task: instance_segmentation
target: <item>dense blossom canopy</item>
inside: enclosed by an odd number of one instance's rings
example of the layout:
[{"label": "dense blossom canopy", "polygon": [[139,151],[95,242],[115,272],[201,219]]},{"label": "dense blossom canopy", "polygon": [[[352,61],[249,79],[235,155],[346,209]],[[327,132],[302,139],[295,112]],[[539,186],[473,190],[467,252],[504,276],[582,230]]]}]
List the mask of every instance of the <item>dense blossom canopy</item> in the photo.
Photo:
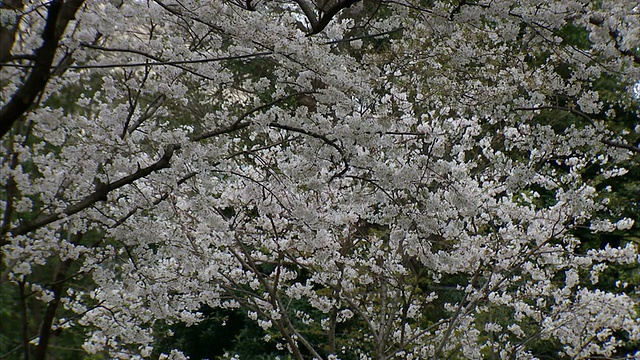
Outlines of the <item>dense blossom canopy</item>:
[{"label": "dense blossom canopy", "polygon": [[536,0],[399,0],[259,1],[217,0],[107,1],[2,1],[0,64],[2,251],[2,288],[32,293],[46,310],[31,341],[35,353],[44,357],[52,330],[80,329],[85,336],[83,350],[116,358],[183,358],[180,348],[161,355],[154,346],[160,324],[198,324],[204,308],[240,309],[264,330],[264,339],[296,358],[349,359],[539,358],[545,350],[560,358],[634,356],[631,345],[640,340],[640,325],[636,289],[623,278],[613,287],[599,281],[609,268],[637,269],[639,247],[631,241],[588,241],[603,234],[637,230],[633,216],[617,211],[612,200],[619,188],[606,185],[638,164],[640,124],[633,88],[640,78],[640,6],[636,1]]}]

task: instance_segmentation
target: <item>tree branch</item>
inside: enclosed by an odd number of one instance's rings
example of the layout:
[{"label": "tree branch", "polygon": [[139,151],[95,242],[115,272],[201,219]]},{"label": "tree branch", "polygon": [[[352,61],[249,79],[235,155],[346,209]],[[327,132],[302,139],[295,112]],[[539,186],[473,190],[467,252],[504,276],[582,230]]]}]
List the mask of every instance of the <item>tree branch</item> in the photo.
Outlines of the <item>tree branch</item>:
[{"label": "tree branch", "polygon": [[331,21],[335,15],[342,10],[351,6],[361,0],[343,0],[339,1],[327,10],[318,21],[315,26],[313,26],[312,32],[307,36],[310,36],[322,32]]},{"label": "tree branch", "polygon": [[604,144],[615,147],[622,148],[638,153],[640,153],[640,147],[618,142],[613,141],[606,139],[601,139],[601,142]]},{"label": "tree branch", "polygon": [[29,346],[30,340],[28,336],[28,311],[26,303],[25,280],[19,280],[20,301],[20,305],[22,328],[22,344],[24,355],[24,360],[29,360],[30,356],[30,351]]},{"label": "tree branch", "polygon": [[295,1],[299,6],[303,12],[310,24],[312,29],[314,29],[317,27],[318,21],[314,11],[310,6],[305,0],[295,0]]},{"label": "tree branch", "polygon": [[281,98],[279,98],[268,103],[261,105],[250,110],[241,115],[234,123],[228,126],[215,129],[192,137],[192,141],[199,141],[216,136],[233,132],[247,127],[252,123],[248,121],[242,121],[252,114],[268,108],[274,105],[292,98],[304,95],[307,95],[315,93],[314,91],[304,91],[287,95]]},{"label": "tree branch", "polygon": [[10,231],[12,236],[24,235],[41,227],[56,221],[66,216],[69,216],[79,212],[91,206],[100,201],[105,201],[109,192],[130,184],[159,170],[170,167],[170,161],[173,155],[174,151],[180,148],[179,144],[168,145],[160,160],[149,166],[138,170],[131,174],[111,183],[102,185],[97,187],[95,192],[87,196],[75,204],[70,205],[64,210],[41,216],[38,217],[31,221],[23,223]]},{"label": "tree branch", "polygon": [[[593,119],[587,114],[579,110],[573,108],[560,106],[539,106],[537,107],[528,107],[514,108],[514,110],[523,111],[555,110],[560,110],[569,112],[579,116],[586,120],[590,123],[595,126]],[[600,142],[607,145],[615,147],[622,148],[638,153],[640,153],[640,147],[618,142],[602,138]]]},{"label": "tree branch", "polygon": [[50,77],[51,66],[58,47],[59,40],[65,29],[69,21],[74,18],[75,14],[85,0],[70,0],[66,2],[62,0],[52,0],[48,7],[48,14],[45,26],[41,36],[43,41],[41,47],[36,50],[35,55],[35,61],[30,75],[11,99],[0,111],[0,138],[9,132],[15,122],[23,116],[33,104],[38,95],[43,91]]},{"label": "tree branch", "polygon": [[268,124],[271,127],[280,129],[299,133],[318,139],[322,141],[326,144],[334,148],[340,155],[344,164],[344,168],[339,172],[335,174],[331,177],[330,182],[336,178],[342,176],[347,172],[349,168],[349,164],[347,160],[347,155],[341,147],[336,144],[337,140],[331,140],[325,135],[319,134],[309,131],[305,129],[299,128],[293,126],[280,124],[273,122]]},{"label": "tree branch", "polygon": [[[257,53],[240,55],[224,57],[188,60],[163,61],[145,62],[122,63],[82,65],[62,66],[58,69],[96,69],[119,68],[144,67],[151,66],[165,66],[170,65],[172,66],[186,64],[194,64],[232,60],[236,60],[264,56],[274,54],[270,51]],[[151,55],[136,51],[121,49],[117,50],[104,48],[103,51],[119,51],[135,53],[147,57],[153,58]],[[2,64],[0,65],[5,66],[24,68],[36,68],[36,66],[34,65]],[[198,76],[202,76],[199,73]]]},{"label": "tree branch", "polygon": [[305,0],[295,0],[309,22],[311,28],[306,36],[311,36],[322,32],[331,21],[340,11],[362,0],[342,0],[338,1],[328,9],[319,17],[316,14],[310,3]]},{"label": "tree branch", "polygon": [[[119,219],[113,224],[108,227],[112,229],[117,227],[121,225],[138,211],[142,206],[136,206],[127,213],[126,215]],[[177,181],[177,185],[180,185],[188,180],[198,174],[198,172],[192,172]],[[169,197],[169,193],[166,192],[152,202],[153,205],[158,205]]]},{"label": "tree branch", "polygon": [[[61,297],[65,286],[65,281],[66,273],[73,260],[68,260],[64,261],[55,276],[55,280],[51,290],[52,290],[54,297],[48,304],[42,322],[38,338],[39,338],[35,353],[34,360],[45,360],[47,357],[47,350],[52,332],[52,327],[58,307],[61,301]],[[76,237],[83,237],[79,233]]]},{"label": "tree branch", "polygon": [[389,35],[405,30],[405,26],[401,26],[391,30],[377,33],[358,36],[325,42],[325,44],[333,44],[349,42],[365,39],[369,39],[387,35]]}]

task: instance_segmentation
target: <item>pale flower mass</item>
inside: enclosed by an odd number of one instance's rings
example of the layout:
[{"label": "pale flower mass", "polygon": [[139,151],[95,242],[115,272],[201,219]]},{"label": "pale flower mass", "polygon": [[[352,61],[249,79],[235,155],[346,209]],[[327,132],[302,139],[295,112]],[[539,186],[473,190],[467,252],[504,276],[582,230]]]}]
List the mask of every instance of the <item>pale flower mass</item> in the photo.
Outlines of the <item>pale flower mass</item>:
[{"label": "pale flower mass", "polygon": [[637,0],[149,0],[145,1],[13,0],[0,2],[0,277],[0,359],[640,359],[640,56],[640,6]]}]

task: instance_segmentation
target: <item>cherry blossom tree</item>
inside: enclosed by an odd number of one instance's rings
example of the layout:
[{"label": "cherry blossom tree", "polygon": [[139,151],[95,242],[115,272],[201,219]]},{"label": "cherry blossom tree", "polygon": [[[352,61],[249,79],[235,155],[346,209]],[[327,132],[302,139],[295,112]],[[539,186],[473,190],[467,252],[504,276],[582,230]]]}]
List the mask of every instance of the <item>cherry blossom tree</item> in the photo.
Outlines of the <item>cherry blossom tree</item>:
[{"label": "cherry blossom tree", "polygon": [[631,349],[640,339],[637,287],[621,278],[614,288],[601,286],[600,277],[610,268],[638,269],[638,244],[628,240],[589,247],[584,236],[637,230],[634,217],[618,217],[611,200],[618,189],[603,185],[606,179],[626,176],[629,166],[637,166],[640,134],[639,107],[633,89],[640,76],[640,6],[632,1],[442,1],[384,0],[206,1],[196,0],[116,1],[51,0],[2,2],[0,129],[2,136],[2,290],[18,298],[20,343],[4,353],[44,360],[57,331],[82,333],[84,352],[116,358],[185,358],[179,348],[160,355],[153,347],[159,324],[198,324],[203,308],[240,309],[266,331],[263,339],[297,359],[542,358],[619,358],[640,356]]}]

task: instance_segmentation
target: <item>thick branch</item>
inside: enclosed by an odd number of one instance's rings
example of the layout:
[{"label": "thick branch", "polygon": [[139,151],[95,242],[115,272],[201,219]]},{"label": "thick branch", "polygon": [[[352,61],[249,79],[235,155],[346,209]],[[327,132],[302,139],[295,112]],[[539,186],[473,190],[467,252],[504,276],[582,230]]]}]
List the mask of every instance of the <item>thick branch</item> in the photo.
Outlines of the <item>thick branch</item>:
[{"label": "thick branch", "polygon": [[[35,360],[45,360],[47,357],[47,350],[52,332],[52,327],[55,316],[60,303],[63,290],[64,290],[66,273],[73,260],[64,261],[56,275],[54,283],[51,290],[52,290],[54,297],[48,304],[45,312],[40,331],[38,344],[34,356]],[[77,235],[81,237],[83,235]]]},{"label": "thick branch", "polygon": [[24,358],[24,360],[29,360],[30,354],[29,343],[30,339],[28,335],[28,311],[26,303],[25,280],[19,280],[20,298],[20,306],[22,326],[22,343]]},{"label": "thick branch", "polygon": [[[46,225],[61,219],[65,216],[70,216],[88,208],[96,203],[100,201],[106,201],[108,193],[123,186],[131,184],[135,181],[147,176],[153,172],[166,168],[170,166],[170,161],[174,151],[180,148],[180,144],[174,144],[167,147],[163,156],[159,161],[130,175],[111,183],[99,186],[96,190],[75,204],[70,205],[63,210],[40,216],[28,222],[21,223],[20,225],[9,231],[12,236],[24,235]],[[275,104],[297,96],[311,93],[313,92],[301,92],[289,95],[253,109],[239,117],[234,123],[227,127],[218,129],[195,136],[192,140],[197,141],[232,132],[248,127],[251,123],[243,120],[251,114],[269,107]],[[299,132],[322,140],[326,143],[335,148],[344,157],[343,150],[332,141],[324,136],[308,132],[304,130],[277,124],[270,124],[271,126],[287,130]],[[1,245],[4,245],[6,241],[3,237]]]},{"label": "thick branch", "polygon": [[85,0],[72,0],[65,2],[62,0],[52,0],[49,5],[47,20],[41,37],[43,38],[42,46],[36,50],[34,66],[28,78],[11,99],[0,111],[0,137],[4,136],[10,130],[14,123],[24,115],[32,105],[36,98],[44,89],[50,77],[51,66],[58,47],[59,40],[65,29],[69,21],[74,18],[75,14]]},{"label": "thick branch", "polygon": [[622,148],[638,153],[640,153],[640,147],[618,142],[612,141],[607,139],[603,139],[600,141],[604,144],[615,147]]},{"label": "thick branch", "polygon": [[331,21],[335,15],[342,10],[351,6],[361,0],[341,0],[334,5],[326,11],[318,21],[311,34],[310,35],[316,34],[321,32]]},{"label": "thick branch", "polygon": [[[13,57],[11,53],[13,46],[15,42],[15,37],[17,29],[18,28],[17,23],[20,19],[16,19],[16,24],[12,25],[0,25],[0,62],[4,63],[5,62],[10,61]],[[0,69],[2,66],[0,64]]]},{"label": "thick branch", "polygon": [[295,1],[301,9],[305,15],[310,24],[312,29],[315,29],[318,23],[318,21],[314,11],[311,7],[309,3],[304,0],[295,0]]},{"label": "thick branch", "polygon": [[311,28],[308,36],[314,35],[322,32],[331,21],[340,11],[362,0],[342,0],[338,1],[332,6],[325,10],[325,11],[320,17],[316,16],[316,12],[312,8],[310,3],[305,0],[295,0],[295,1],[301,9],[309,22]]},{"label": "thick branch", "polygon": [[24,235],[41,227],[56,221],[66,216],[69,216],[79,212],[91,206],[100,201],[105,201],[109,192],[130,184],[159,170],[170,167],[170,161],[175,150],[179,149],[180,145],[173,144],[167,147],[162,158],[155,163],[147,167],[138,170],[134,173],[108,184],[101,185],[91,194],[87,196],[77,203],[70,205],[64,210],[45,215],[38,217],[31,221],[23,223],[10,231],[13,236]]}]

